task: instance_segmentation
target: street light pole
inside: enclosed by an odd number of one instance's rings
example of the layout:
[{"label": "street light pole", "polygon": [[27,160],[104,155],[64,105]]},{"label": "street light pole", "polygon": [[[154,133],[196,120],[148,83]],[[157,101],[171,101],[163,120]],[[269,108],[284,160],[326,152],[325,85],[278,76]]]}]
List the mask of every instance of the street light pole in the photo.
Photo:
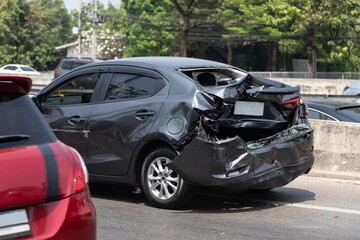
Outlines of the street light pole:
[{"label": "street light pole", "polygon": [[91,55],[92,59],[95,59],[96,57],[96,41],[97,23],[97,5],[98,1],[97,0],[93,0],[93,10],[92,27],[93,31],[92,32],[92,51]]}]

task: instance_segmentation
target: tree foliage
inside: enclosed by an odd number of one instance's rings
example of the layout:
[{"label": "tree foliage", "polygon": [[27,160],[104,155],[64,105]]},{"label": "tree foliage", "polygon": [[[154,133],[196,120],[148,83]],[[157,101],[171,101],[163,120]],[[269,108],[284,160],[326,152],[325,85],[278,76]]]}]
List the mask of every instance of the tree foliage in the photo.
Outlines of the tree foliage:
[{"label": "tree foliage", "polygon": [[[98,10],[99,18],[97,44],[103,58],[107,59],[136,56],[157,55],[174,55],[199,57],[225,61],[232,63],[233,59],[246,65],[263,64],[265,70],[279,70],[280,55],[282,53],[285,65],[285,57],[307,58],[312,62],[314,71],[360,71],[360,44],[360,6],[357,0],[204,0],[122,0],[119,8],[110,5],[106,8],[100,5]],[[73,17],[67,13],[62,0],[0,0],[0,52],[2,56],[0,64],[25,62],[40,70],[52,68],[56,57],[60,52],[55,50],[55,47],[75,40],[70,31],[72,26],[77,26],[77,11],[72,12]],[[90,2],[82,9],[83,30],[91,34],[92,7]]]},{"label": "tree foliage", "polygon": [[27,64],[34,67],[38,70],[54,69],[56,64],[55,60],[59,54],[55,47],[67,42],[70,37],[70,18],[64,5],[62,0],[32,0],[28,1],[20,0],[2,0],[0,7],[0,53],[2,57],[0,60],[0,65],[12,63],[20,63]]}]

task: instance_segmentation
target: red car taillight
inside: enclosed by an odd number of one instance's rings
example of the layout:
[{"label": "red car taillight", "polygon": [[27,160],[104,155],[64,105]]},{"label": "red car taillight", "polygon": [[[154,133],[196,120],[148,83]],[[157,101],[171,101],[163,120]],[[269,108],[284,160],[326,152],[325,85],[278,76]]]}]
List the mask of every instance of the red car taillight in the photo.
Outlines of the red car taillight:
[{"label": "red car taillight", "polygon": [[345,86],[344,90],[343,91],[347,90],[349,87],[350,86]]},{"label": "red car taillight", "polygon": [[73,188],[73,193],[75,194],[84,191],[88,186],[88,173],[84,162],[80,154],[75,149],[71,148],[74,162],[73,161],[74,167],[74,180],[73,178],[74,183]]},{"label": "red car taillight", "polygon": [[308,104],[305,102],[303,102],[303,103],[305,107],[305,117],[308,117],[309,113],[308,108]]},{"label": "red car taillight", "polygon": [[294,99],[279,103],[280,107],[287,110],[292,110],[296,109],[299,105],[305,107],[300,111],[304,111],[306,112],[300,115],[303,116],[307,117],[308,115],[308,107],[307,103],[305,103],[301,97],[298,98]]},{"label": "red car taillight", "polygon": [[291,110],[297,109],[296,108],[298,105],[301,99],[300,97],[295,99],[294,99],[283,102],[280,102],[279,104],[281,108]]}]

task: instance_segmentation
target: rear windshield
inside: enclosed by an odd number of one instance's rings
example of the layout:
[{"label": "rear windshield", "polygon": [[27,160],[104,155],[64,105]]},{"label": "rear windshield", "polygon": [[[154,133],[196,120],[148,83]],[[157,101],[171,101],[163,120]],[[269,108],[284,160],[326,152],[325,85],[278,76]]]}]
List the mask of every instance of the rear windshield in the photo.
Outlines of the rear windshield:
[{"label": "rear windshield", "polygon": [[56,141],[56,138],[50,129],[40,113],[27,95],[15,93],[0,92],[0,149],[24,146],[37,145],[48,143]]},{"label": "rear windshield", "polygon": [[214,86],[227,85],[235,83],[242,78],[248,74],[246,73],[236,69],[228,68],[204,68],[198,67],[200,68],[178,69],[178,71],[179,71],[196,81],[202,86]]},{"label": "rear windshield", "polygon": [[91,63],[91,61],[64,61],[61,66],[61,70],[62,69],[70,70],[75,68],[86,64]]},{"label": "rear windshield", "polygon": [[29,67],[20,67],[23,71],[34,72],[35,70]]},{"label": "rear windshield", "polygon": [[347,116],[351,119],[353,119],[354,122],[360,122],[360,106],[356,106],[358,107],[353,107],[339,110],[339,112]]}]

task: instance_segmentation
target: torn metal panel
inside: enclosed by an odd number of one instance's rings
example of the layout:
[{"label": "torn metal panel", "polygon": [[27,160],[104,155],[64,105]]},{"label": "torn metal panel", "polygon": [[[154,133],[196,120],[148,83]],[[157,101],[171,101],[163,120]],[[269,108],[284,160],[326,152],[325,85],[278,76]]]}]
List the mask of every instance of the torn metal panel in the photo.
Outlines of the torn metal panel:
[{"label": "torn metal panel", "polygon": [[290,128],[278,133],[273,136],[263,139],[247,143],[247,148],[252,149],[257,149],[268,145],[280,143],[294,140],[297,141],[301,141],[302,139],[301,137],[305,136],[314,131],[308,125],[304,124],[298,124],[300,125],[295,125],[291,127]]},{"label": "torn metal panel", "polygon": [[[169,163],[169,167],[175,170],[185,180],[195,185],[204,186],[225,186],[237,183],[243,183],[238,188],[248,188],[252,186],[266,186],[269,188],[284,185],[305,172],[312,166],[314,159],[312,151],[313,142],[312,135],[312,129],[305,125],[302,125],[286,130],[266,139],[262,139],[257,142],[245,143],[239,136],[215,142],[201,139],[198,137],[194,138],[190,143],[173,162]],[[280,180],[273,181],[272,178],[279,178]]]}]

